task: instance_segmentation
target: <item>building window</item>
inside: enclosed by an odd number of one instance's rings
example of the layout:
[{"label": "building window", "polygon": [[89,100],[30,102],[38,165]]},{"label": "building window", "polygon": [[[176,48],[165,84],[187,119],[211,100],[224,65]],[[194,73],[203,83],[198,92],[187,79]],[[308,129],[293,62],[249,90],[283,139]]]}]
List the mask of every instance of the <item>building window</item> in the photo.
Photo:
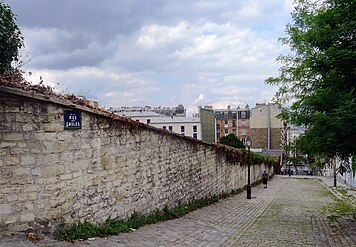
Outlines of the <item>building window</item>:
[{"label": "building window", "polygon": [[193,132],[197,132],[197,126],[193,126]]},{"label": "building window", "polygon": [[245,127],[246,125],[246,120],[242,120],[242,126]]},{"label": "building window", "polygon": [[224,112],[224,118],[228,118],[228,112]]},{"label": "building window", "polygon": [[221,129],[220,124],[216,124],[216,129],[219,130]]},{"label": "building window", "polygon": [[164,129],[166,129],[166,126],[161,127]]},{"label": "building window", "polygon": [[172,132],[173,132],[173,127],[171,126],[169,126],[169,131]]},{"label": "building window", "polygon": [[197,133],[193,133],[193,138],[198,139],[198,137]]},{"label": "building window", "polygon": [[236,127],[236,121],[234,119],[232,122],[232,126],[235,127]]},{"label": "building window", "polygon": [[147,119],[147,124],[148,124],[152,121],[150,119]]},{"label": "building window", "polygon": [[225,134],[228,134],[228,129],[225,129]]},{"label": "building window", "polygon": [[233,118],[236,118],[237,115],[236,112],[233,112],[232,114]]},{"label": "building window", "polygon": [[246,129],[244,128],[242,128],[242,135],[246,135]]},{"label": "building window", "polygon": [[228,120],[223,121],[225,122],[225,125],[228,125]]},{"label": "building window", "polygon": [[185,126],[181,126],[181,133],[184,133],[185,131]]},{"label": "building window", "polygon": [[220,138],[220,133],[217,133],[217,140],[221,139]]},{"label": "building window", "polygon": [[246,118],[246,113],[247,112],[243,111],[241,113],[241,118]]}]

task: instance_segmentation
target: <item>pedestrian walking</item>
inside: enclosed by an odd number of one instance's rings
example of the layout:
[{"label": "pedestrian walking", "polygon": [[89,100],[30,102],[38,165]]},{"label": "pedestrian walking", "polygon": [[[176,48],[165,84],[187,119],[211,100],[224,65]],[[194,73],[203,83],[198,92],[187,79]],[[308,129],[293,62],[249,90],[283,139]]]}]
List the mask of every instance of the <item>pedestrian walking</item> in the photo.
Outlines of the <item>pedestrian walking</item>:
[{"label": "pedestrian walking", "polygon": [[266,187],[267,189],[267,183],[269,176],[267,172],[265,170],[262,175],[262,181],[265,189]]}]

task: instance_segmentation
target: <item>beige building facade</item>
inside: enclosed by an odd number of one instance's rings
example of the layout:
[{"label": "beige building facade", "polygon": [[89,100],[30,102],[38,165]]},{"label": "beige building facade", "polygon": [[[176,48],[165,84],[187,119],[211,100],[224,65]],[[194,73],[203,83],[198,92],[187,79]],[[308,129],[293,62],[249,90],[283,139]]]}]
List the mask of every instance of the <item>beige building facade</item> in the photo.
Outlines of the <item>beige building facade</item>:
[{"label": "beige building facade", "polygon": [[266,104],[258,104],[251,110],[250,127],[250,136],[252,139],[252,148],[269,149],[267,150],[275,149],[279,150],[282,149],[282,143],[283,138],[282,134],[283,126],[283,121],[277,117],[281,112],[279,108],[275,105],[271,103]]}]

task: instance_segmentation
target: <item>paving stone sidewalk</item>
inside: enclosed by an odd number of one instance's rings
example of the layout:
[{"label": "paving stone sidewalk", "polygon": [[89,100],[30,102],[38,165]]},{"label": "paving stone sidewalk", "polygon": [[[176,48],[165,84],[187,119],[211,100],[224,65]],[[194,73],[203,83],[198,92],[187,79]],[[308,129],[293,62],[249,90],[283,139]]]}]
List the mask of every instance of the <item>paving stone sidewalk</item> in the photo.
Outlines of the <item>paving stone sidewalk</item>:
[{"label": "paving stone sidewalk", "polygon": [[[201,246],[207,247],[212,246],[356,246],[356,221],[347,221],[348,231],[344,231],[336,222],[333,226],[326,217],[325,210],[334,200],[328,191],[328,186],[320,183],[318,179],[306,179],[302,177],[275,176],[268,184],[268,188],[264,189],[262,185],[252,188],[252,200],[246,200],[246,193],[242,193],[191,213],[182,218],[145,226],[132,232],[109,237],[105,239],[98,238],[91,240],[76,242],[74,246]],[[40,246],[72,246],[74,244],[47,239],[33,243],[27,240],[23,236],[5,237],[0,237],[0,247],[23,246],[27,247]]]}]

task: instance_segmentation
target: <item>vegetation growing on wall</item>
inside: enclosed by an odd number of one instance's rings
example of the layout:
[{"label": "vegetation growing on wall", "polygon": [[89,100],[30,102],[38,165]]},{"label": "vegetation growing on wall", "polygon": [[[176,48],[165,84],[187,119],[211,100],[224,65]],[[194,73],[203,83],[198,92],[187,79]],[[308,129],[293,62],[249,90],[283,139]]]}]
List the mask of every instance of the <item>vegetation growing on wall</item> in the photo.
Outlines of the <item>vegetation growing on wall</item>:
[{"label": "vegetation growing on wall", "polygon": [[141,227],[145,225],[178,218],[183,216],[193,211],[217,202],[221,199],[224,199],[228,197],[243,192],[242,188],[237,190],[233,190],[229,193],[223,193],[220,195],[215,195],[209,198],[205,198],[193,201],[185,205],[174,208],[173,209],[166,207],[161,211],[156,211],[155,213],[148,215],[144,215],[134,212],[129,219],[108,219],[101,225],[97,225],[89,222],[77,223],[70,225],[65,224],[65,222],[61,222],[55,233],[55,239],[60,240],[65,240],[86,239],[96,237],[104,237],[110,235],[116,235],[123,232],[128,232]]},{"label": "vegetation growing on wall", "polygon": [[[234,163],[238,163],[241,165],[246,165],[247,163],[248,155],[248,151],[245,149],[239,149],[217,143],[218,144],[215,144],[216,149],[221,151],[221,155],[225,156],[228,162]],[[262,164],[262,163],[269,166],[274,166],[277,161],[278,160],[274,157],[268,156],[257,153],[251,151],[250,153],[251,157],[251,163],[252,165],[257,164]]]},{"label": "vegetation growing on wall", "polygon": [[219,141],[222,144],[230,146],[236,148],[245,148],[244,144],[242,143],[238,137],[234,134],[228,134],[228,135],[221,137]]}]

